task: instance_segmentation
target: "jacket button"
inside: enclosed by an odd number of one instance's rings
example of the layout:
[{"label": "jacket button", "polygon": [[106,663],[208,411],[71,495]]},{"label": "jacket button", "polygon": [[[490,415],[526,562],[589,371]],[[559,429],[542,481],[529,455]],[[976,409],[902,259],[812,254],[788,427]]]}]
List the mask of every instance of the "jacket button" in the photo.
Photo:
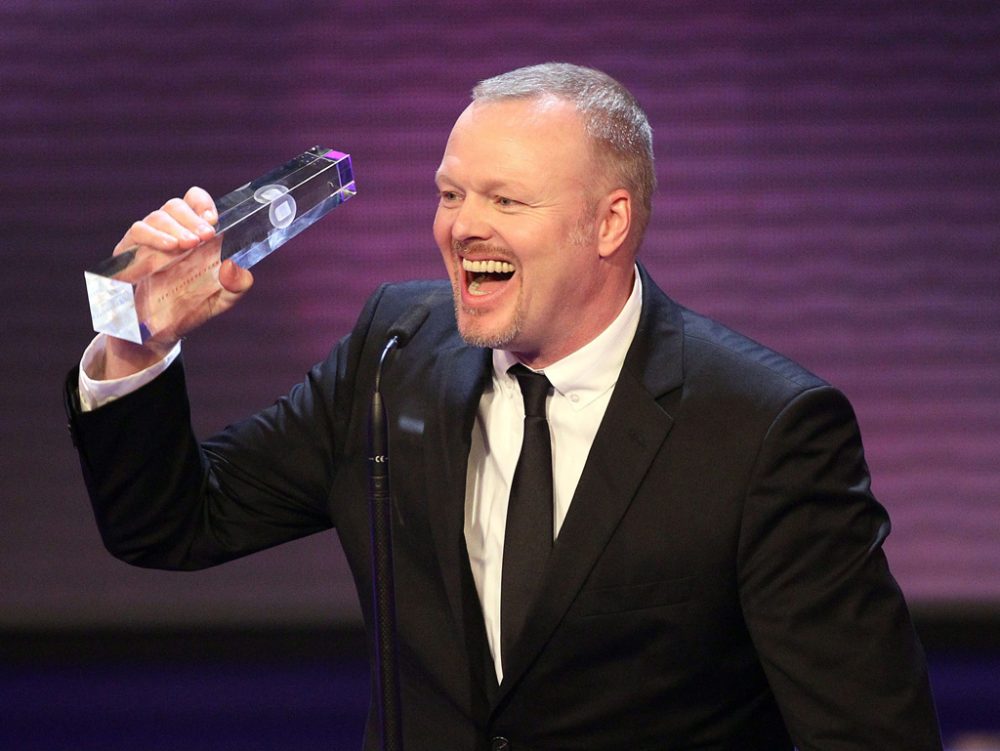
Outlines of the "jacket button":
[{"label": "jacket button", "polygon": [[510,751],[510,744],[507,738],[500,736],[492,737],[491,744],[491,751]]}]

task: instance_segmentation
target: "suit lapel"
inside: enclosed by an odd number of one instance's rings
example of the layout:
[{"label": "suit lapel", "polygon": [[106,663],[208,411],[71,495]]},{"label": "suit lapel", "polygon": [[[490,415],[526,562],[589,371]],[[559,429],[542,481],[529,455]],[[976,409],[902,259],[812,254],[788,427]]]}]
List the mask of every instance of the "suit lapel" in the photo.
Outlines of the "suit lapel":
[{"label": "suit lapel", "polygon": [[[428,480],[427,494],[433,538],[449,603],[457,623],[467,630],[470,616],[467,587],[463,573],[469,566],[464,539],[464,513],[468,455],[471,441],[471,433],[481,395],[488,377],[491,359],[489,350],[460,345],[440,353],[432,377],[433,390],[432,407],[424,455]],[[479,624],[483,620],[479,611]],[[478,597],[474,604],[478,609]]]},{"label": "suit lapel", "polygon": [[498,706],[538,655],[569,608],[626,511],[650,465],[659,452],[674,420],[658,405],[657,399],[682,384],[682,325],[679,311],[640,268],[643,284],[643,308],[640,323],[592,448],[545,572],[540,593],[510,664],[504,665],[504,679],[493,705]]}]

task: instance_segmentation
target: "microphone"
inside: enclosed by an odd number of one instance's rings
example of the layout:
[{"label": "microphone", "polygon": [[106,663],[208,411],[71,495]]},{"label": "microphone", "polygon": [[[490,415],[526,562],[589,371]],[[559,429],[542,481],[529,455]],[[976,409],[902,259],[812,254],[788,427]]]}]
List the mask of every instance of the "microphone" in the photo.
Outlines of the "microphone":
[{"label": "microphone", "polygon": [[388,330],[386,343],[380,356],[375,375],[374,384],[373,407],[376,398],[381,403],[380,386],[382,371],[389,354],[394,348],[398,349],[404,347],[424,322],[429,315],[429,308],[424,303],[418,303],[401,316],[397,320]]},{"label": "microphone", "polygon": [[397,657],[394,581],[391,534],[391,496],[389,484],[389,457],[385,411],[380,390],[382,371],[391,350],[405,346],[429,316],[429,308],[421,302],[408,310],[391,326],[375,372],[374,386],[369,416],[369,503],[371,531],[371,558],[376,671],[379,691],[379,709],[382,737],[381,751],[402,751],[402,731],[401,706]]},{"label": "microphone", "polygon": [[396,340],[395,346],[401,348],[407,344],[429,315],[430,311],[426,304],[419,303],[401,316],[390,328],[387,335],[391,340],[394,336]]}]

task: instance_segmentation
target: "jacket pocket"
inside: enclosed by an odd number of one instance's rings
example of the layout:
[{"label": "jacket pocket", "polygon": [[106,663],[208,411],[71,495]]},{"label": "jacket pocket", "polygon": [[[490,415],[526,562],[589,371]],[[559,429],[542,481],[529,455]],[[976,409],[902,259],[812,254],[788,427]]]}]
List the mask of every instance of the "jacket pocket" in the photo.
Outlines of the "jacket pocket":
[{"label": "jacket pocket", "polygon": [[683,577],[672,579],[621,586],[586,589],[581,592],[574,605],[575,614],[579,616],[594,616],[642,610],[683,603],[689,600],[692,594],[694,577]]}]

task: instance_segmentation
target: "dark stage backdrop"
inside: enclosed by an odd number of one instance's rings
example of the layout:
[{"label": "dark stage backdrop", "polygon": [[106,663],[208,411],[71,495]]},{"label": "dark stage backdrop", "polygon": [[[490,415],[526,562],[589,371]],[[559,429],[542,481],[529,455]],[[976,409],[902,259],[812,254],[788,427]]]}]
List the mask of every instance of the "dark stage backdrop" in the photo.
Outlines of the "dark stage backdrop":
[{"label": "dark stage backdrop", "polygon": [[305,624],[352,623],[358,615],[353,588],[334,534],[318,536],[204,573],[145,572],[114,561],[102,550],[62,415],[60,384],[90,337],[82,270],[109,252],[128,224],[195,182],[220,195],[317,142],[352,153],[359,187],[358,197],[258,267],[256,290],[238,309],[189,338],[185,351],[199,431],[207,432],[271,403],[346,333],[365,298],[380,281],[441,275],[429,228],[435,204],[432,176],[451,125],[478,79],[523,64],[559,58],[600,67],[625,82],[646,106],[654,126],[660,184],[642,261],[674,297],[792,356],[844,389],[857,408],[877,492],[895,521],[887,547],[896,576],[917,609],[1000,608],[1000,246],[1000,10],[995,2],[758,3],[700,2],[337,2],[276,4],[259,0],[154,3],[5,0],[0,7],[0,291],[3,319],[0,402],[0,627]]}]

